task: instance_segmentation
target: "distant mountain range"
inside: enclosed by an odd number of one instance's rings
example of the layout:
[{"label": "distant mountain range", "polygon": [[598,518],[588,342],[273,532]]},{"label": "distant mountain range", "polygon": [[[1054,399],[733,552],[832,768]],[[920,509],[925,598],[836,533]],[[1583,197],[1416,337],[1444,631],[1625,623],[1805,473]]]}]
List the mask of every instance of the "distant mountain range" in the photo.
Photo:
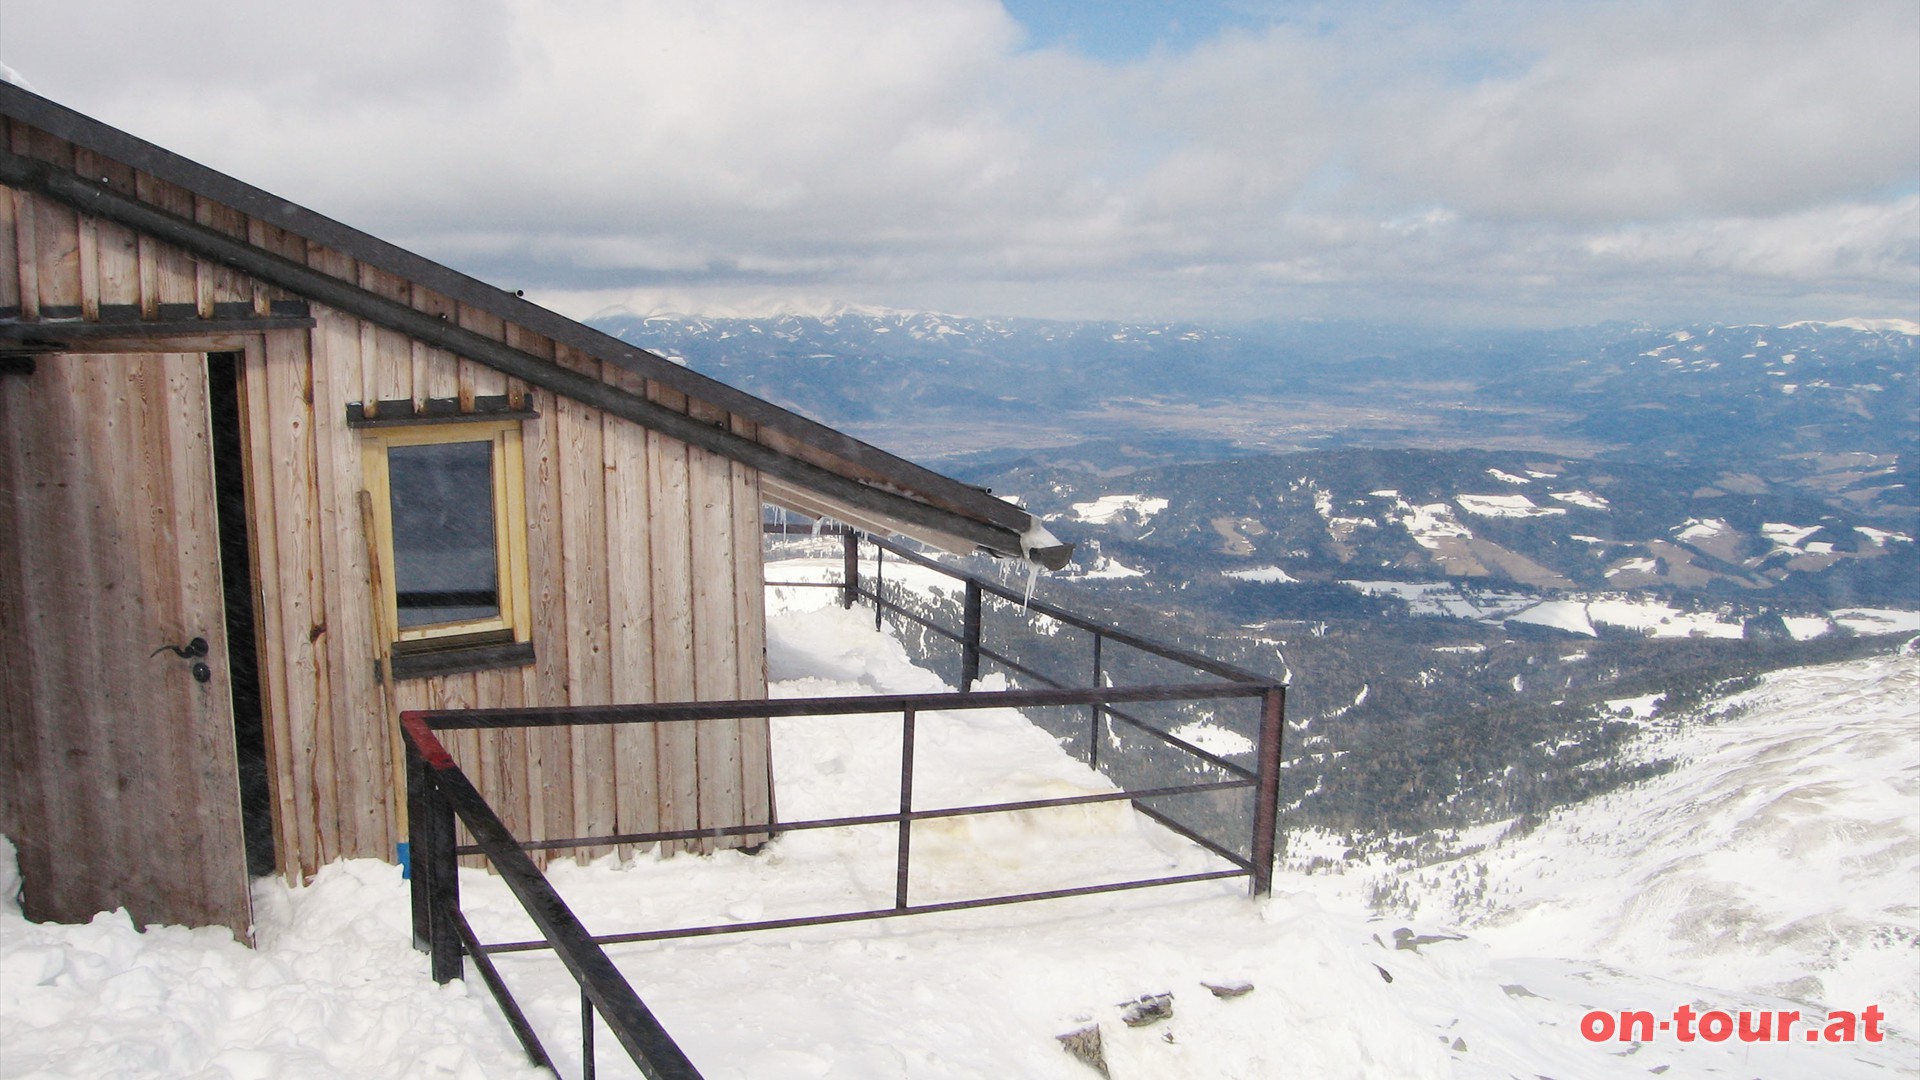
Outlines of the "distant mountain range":
[{"label": "distant mountain range", "polygon": [[1244,584],[1458,580],[1541,591],[1645,590],[1820,608],[1920,600],[1920,336],[1906,323],[1591,328],[1470,334],[1313,323],[1233,329],[851,312],[823,317],[603,319],[602,329],[981,484],[1049,516],[1055,532],[1084,546],[1077,571],[1120,583],[1137,574],[1232,574]]},{"label": "distant mountain range", "polygon": [[744,319],[611,317],[595,321],[600,328],[746,389],[920,458],[971,452],[1005,460],[1007,451],[1125,437],[1100,464],[1109,467],[1343,446],[1514,448],[1657,461],[1700,456],[1777,459],[1789,453],[1894,452],[1912,449],[1920,426],[1920,341],[1906,324],[1647,327],[1612,325],[1551,331],[1431,332],[1346,324],[1292,323],[1224,330],[1192,325],[990,319],[896,312]]},{"label": "distant mountain range", "polygon": [[[1287,809],[1295,824],[1405,835],[1539,813],[1641,780],[1665,767],[1622,751],[1637,730],[1779,667],[1872,655],[1920,628],[1920,340],[1906,324],[1636,327],[1470,334],[1308,323],[1232,329],[849,312],[818,318],[620,320],[603,328],[1022,503],[1078,548],[1073,565],[1039,584],[1047,599],[1290,681]],[[1033,671],[1083,671],[1086,642],[1042,628],[1019,636],[1017,604],[987,604],[984,620]],[[1149,662],[1106,652],[1114,679],[1146,679]],[[938,671],[955,666],[942,641],[906,637]],[[917,601],[958,627],[959,599],[942,593]]]},{"label": "distant mountain range", "polygon": [[[1195,582],[1224,577],[1241,586],[1325,583],[1454,581],[1519,589],[1512,611],[1528,598],[1571,591],[1646,591],[1811,610],[1920,600],[1920,557],[1906,477],[1895,454],[1820,455],[1786,475],[1733,472],[1707,465],[1595,461],[1502,451],[1350,449],[1149,468],[1118,479],[1040,463],[999,473],[994,486],[1047,515],[1052,532],[1083,545],[1077,569],[1095,574],[1174,573]],[[1287,601],[1269,591],[1278,615]]]}]

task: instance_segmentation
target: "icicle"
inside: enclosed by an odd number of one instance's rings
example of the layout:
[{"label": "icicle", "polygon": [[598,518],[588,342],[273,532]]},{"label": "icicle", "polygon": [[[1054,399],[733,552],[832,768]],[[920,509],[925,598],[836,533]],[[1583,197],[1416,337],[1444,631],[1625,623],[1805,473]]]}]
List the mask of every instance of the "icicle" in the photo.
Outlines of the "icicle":
[{"label": "icicle", "polygon": [[1037,578],[1041,565],[1033,555],[1037,551],[1060,546],[1060,541],[1055,537],[1035,518],[1020,539],[1022,552],[1027,563],[1028,579],[1022,609],[1023,615],[1029,605],[1037,583]]}]

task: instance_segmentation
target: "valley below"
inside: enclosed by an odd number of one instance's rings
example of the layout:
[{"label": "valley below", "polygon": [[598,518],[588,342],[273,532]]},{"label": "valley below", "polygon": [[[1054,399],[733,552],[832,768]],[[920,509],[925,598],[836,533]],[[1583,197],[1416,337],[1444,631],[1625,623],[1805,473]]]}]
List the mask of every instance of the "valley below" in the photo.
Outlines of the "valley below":
[{"label": "valley below", "polygon": [[[1682,723],[1697,703],[1751,686],[1771,670],[1882,655],[1920,632],[1920,337],[1908,325],[1620,326],[1477,333],[1310,323],[1235,328],[990,320],[900,313],[752,320],[608,318],[602,328],[1023,504],[1077,550],[1073,564],[1039,583],[1043,598],[1290,680],[1287,760],[1290,822],[1340,833],[1350,851],[1416,851],[1457,830],[1527,820],[1662,775],[1672,759],[1624,750],[1653,726]],[[1077,669],[1086,644],[1040,634],[1022,661]],[[1024,585],[1025,568],[974,559],[976,569]],[[988,619],[1016,624],[1022,613],[989,606]]]}]

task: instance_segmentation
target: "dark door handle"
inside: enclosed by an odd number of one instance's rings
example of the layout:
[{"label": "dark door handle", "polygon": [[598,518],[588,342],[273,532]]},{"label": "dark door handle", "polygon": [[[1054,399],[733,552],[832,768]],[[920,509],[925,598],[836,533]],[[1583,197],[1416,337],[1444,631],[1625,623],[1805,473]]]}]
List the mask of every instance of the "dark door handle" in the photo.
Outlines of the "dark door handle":
[{"label": "dark door handle", "polygon": [[[209,645],[204,637],[195,637],[184,646],[168,645],[162,645],[150,654],[150,658],[170,651],[182,659],[197,659],[207,656],[209,651]],[[195,665],[200,668],[205,665]]]}]

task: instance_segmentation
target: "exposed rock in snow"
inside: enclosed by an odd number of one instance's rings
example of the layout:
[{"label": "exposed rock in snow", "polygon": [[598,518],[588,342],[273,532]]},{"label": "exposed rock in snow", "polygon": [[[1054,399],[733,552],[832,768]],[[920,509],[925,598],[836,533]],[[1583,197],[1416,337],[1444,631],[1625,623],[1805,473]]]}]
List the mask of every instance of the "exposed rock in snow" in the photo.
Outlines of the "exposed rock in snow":
[{"label": "exposed rock in snow", "polygon": [[1143,1027],[1171,1018],[1174,1014],[1172,993],[1152,993],[1141,995],[1134,1000],[1123,1005],[1121,1019],[1128,1027]]}]

